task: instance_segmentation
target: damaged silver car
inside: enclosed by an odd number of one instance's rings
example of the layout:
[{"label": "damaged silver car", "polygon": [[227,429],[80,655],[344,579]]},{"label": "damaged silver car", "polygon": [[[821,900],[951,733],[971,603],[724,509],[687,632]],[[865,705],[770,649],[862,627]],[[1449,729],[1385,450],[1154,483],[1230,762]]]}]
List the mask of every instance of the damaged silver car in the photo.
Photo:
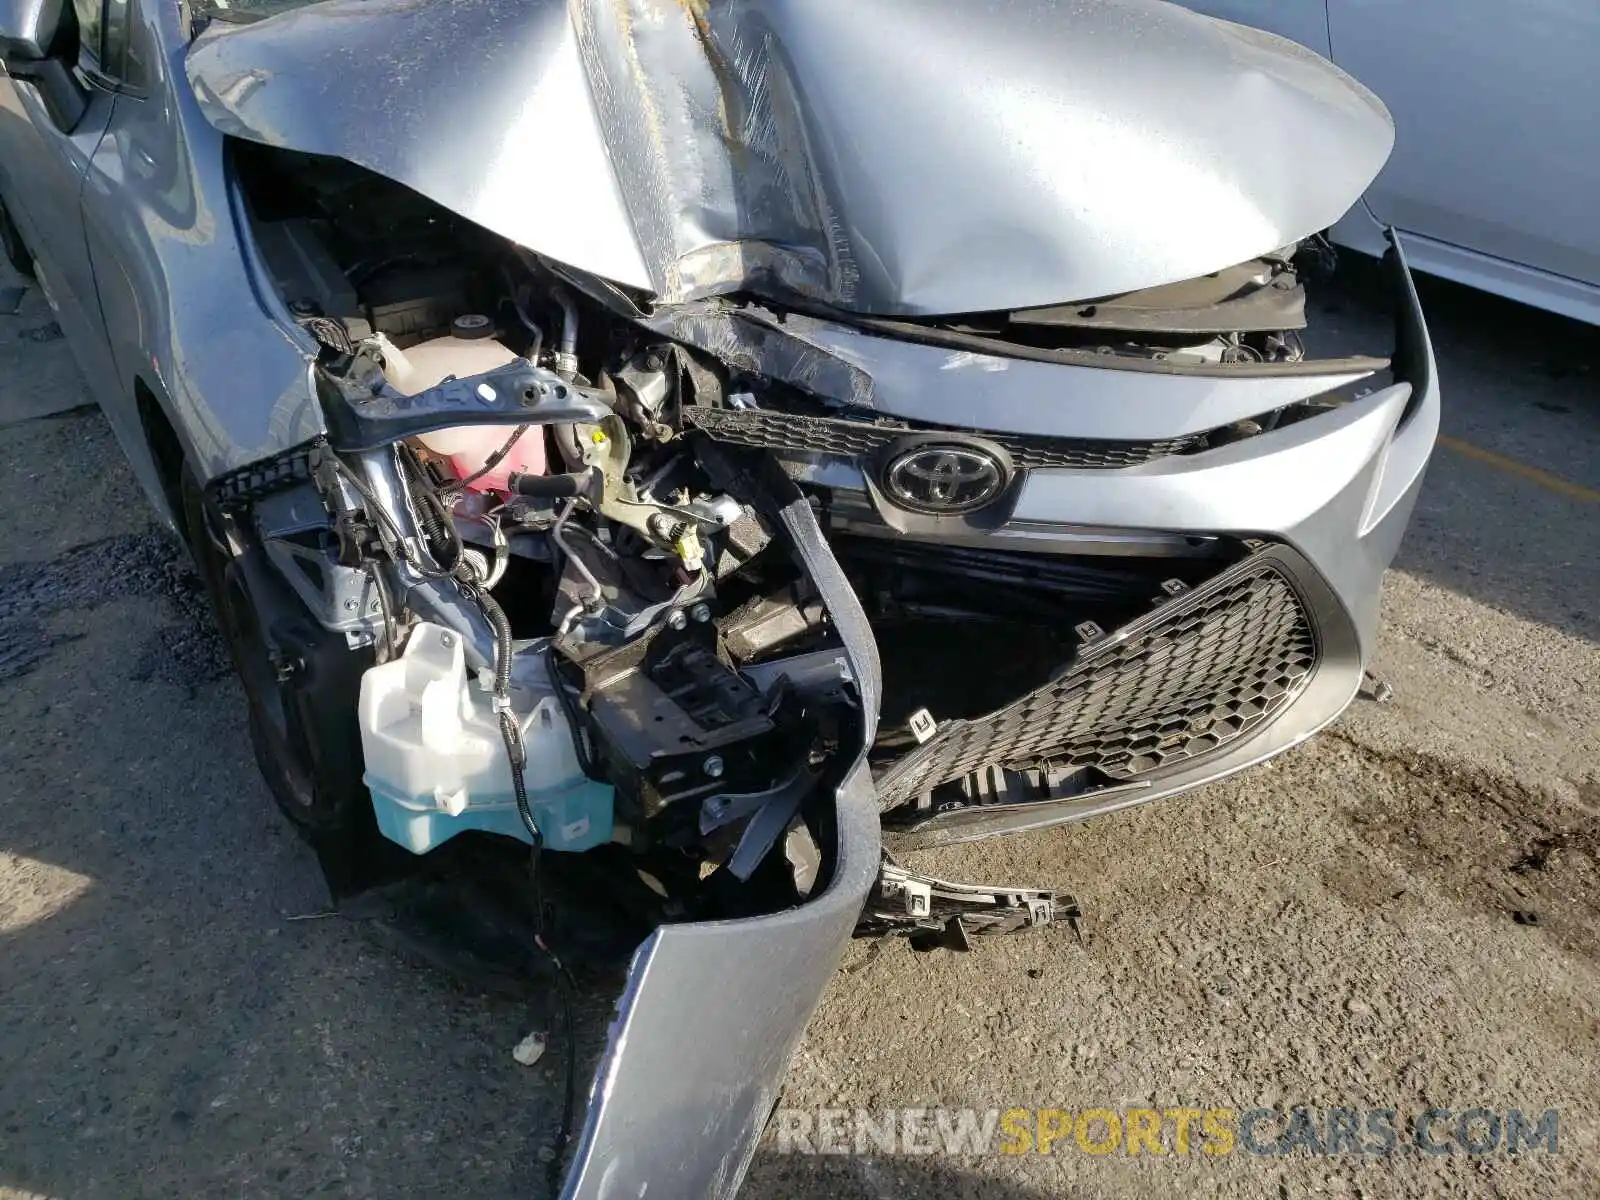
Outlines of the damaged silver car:
[{"label": "damaged silver car", "polygon": [[1334,224],[1385,163],[1394,134],[1383,105],[1344,73],[1291,43],[1152,0],[809,0],[5,0],[0,6],[0,227],[13,262],[36,275],[144,487],[194,551],[244,683],[258,758],[275,795],[344,892],[468,842],[533,850],[532,891],[579,863],[551,901],[626,905],[645,925],[562,1184],[566,1196],[730,1195],[737,1189],[801,1031],[852,932],[898,932],[960,946],[973,934],[1048,924],[1067,903],[1047,892],[946,883],[916,874],[894,853],[1083,819],[1214,781],[1303,741],[1351,701],[1374,645],[1379,581],[1406,524],[1439,424],[1433,357],[1400,244],[1388,252],[1397,341],[1382,357],[1315,358],[1304,295]]}]

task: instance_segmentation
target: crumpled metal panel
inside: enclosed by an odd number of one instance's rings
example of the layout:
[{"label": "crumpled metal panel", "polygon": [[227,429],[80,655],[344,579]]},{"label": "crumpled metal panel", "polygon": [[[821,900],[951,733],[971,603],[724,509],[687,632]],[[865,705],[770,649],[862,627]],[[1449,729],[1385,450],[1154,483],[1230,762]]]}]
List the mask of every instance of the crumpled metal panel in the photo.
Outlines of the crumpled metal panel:
[{"label": "crumpled metal panel", "polygon": [[751,0],[328,0],[251,25],[209,29],[189,55],[188,74],[211,122],[237,136],[349,158],[396,179],[532,250],[675,302],[738,290],[822,301],[853,312],[911,315],[1032,307],[1135,290],[1188,278],[1269,252],[1335,222],[1359,196],[1391,151],[1394,129],[1378,99],[1332,65],[1290,42],[1149,0]]},{"label": "crumpled metal panel", "polygon": [[276,147],[342,158],[387,176],[513,241],[621,283],[647,288],[651,285],[594,110],[565,0],[330,0],[247,25],[216,22],[190,47],[186,71],[205,118],[222,133]]}]

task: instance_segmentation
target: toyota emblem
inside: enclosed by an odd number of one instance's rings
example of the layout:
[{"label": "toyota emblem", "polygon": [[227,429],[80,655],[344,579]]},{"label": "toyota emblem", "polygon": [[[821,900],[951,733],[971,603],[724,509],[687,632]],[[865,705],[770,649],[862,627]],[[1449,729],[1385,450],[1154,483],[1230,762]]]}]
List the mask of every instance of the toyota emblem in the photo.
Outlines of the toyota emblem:
[{"label": "toyota emblem", "polygon": [[1008,483],[1009,471],[1001,459],[980,445],[955,442],[920,441],[896,452],[892,447],[881,476],[887,497],[905,509],[934,514],[953,514],[969,512],[989,504],[1000,496]]}]

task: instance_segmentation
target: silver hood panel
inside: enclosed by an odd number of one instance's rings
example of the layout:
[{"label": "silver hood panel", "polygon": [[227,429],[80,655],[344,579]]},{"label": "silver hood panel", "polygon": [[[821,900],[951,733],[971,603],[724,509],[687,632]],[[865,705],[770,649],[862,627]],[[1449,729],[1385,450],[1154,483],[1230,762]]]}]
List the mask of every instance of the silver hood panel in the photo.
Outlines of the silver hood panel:
[{"label": "silver hood panel", "polygon": [[343,157],[397,180],[523,246],[674,303],[744,289],[780,300],[798,295],[864,314],[921,315],[1022,308],[1135,290],[1200,275],[1284,246],[1339,219],[1386,161],[1394,129],[1380,101],[1334,66],[1288,41],[1147,0],[667,0],[328,0],[250,25],[213,25],[190,50],[187,71],[208,120],[226,133],[278,146]]}]

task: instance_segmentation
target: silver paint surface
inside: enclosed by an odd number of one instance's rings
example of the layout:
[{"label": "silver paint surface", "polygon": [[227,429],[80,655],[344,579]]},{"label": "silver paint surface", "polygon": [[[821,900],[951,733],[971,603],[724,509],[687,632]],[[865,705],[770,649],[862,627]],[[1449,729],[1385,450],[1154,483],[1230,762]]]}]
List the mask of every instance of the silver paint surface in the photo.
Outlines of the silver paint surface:
[{"label": "silver paint surface", "polygon": [[140,471],[149,455],[144,417],[135,403],[140,390],[164,413],[201,481],[304,442],[325,428],[309,375],[316,346],[290,318],[246,231],[243,203],[226,163],[222,136],[204,120],[183,76],[184,35],[176,11],[162,4],[143,7],[137,35],[149,78],[145,96],[117,95],[109,127],[89,163],[82,190],[82,217],[114,372],[104,386],[110,398],[101,400],[121,440]]},{"label": "silver paint surface", "polygon": [[1335,222],[1387,159],[1394,131],[1379,101],[1332,65],[1282,38],[1211,20],[1159,0],[1018,0],[987,6],[947,0],[328,0],[248,26],[212,26],[188,56],[188,75],[209,119],[231,135],[362,162],[532,250],[674,302],[736,290],[809,298],[861,313],[933,314],[1045,305],[1179,281],[1270,251]]}]

